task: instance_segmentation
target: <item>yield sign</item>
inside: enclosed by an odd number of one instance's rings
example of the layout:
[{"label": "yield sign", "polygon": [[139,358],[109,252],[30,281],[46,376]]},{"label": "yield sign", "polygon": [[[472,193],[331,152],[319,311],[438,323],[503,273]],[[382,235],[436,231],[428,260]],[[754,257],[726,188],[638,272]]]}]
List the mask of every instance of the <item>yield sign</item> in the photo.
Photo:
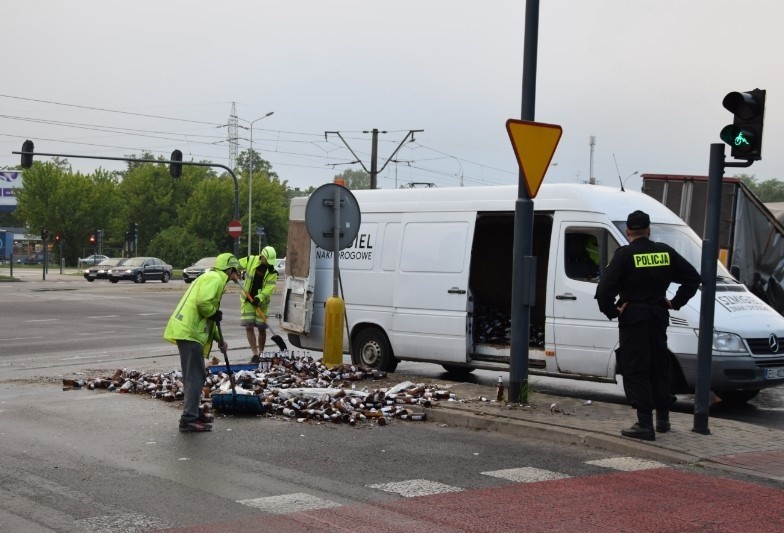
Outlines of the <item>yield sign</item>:
[{"label": "yield sign", "polygon": [[509,119],[506,123],[506,127],[515,152],[520,169],[523,174],[530,197],[534,198],[538,192],[562,134],[562,126],[549,124]]},{"label": "yield sign", "polygon": [[228,228],[228,234],[232,237],[236,238],[242,235],[242,226],[240,222],[236,220],[234,220],[229,223]]}]

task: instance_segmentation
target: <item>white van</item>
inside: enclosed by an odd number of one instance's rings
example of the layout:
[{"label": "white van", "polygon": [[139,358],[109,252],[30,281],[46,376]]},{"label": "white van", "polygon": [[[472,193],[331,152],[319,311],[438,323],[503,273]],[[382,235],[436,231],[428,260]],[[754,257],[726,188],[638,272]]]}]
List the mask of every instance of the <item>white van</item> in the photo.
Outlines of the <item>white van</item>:
[{"label": "white van", "polygon": [[[343,344],[355,363],[393,372],[399,360],[434,362],[453,372],[469,372],[476,369],[508,370],[510,355],[509,336],[511,309],[512,250],[517,186],[354,191],[361,210],[361,228],[352,246],[339,252],[341,283],[348,322]],[[652,239],[669,243],[700,271],[701,239],[679,218],[655,199],[640,193],[595,185],[545,184],[534,201],[533,254],[537,259],[535,306],[531,307],[529,373],[608,382],[616,382],[617,323],[601,315],[594,297],[598,277],[616,249],[625,243],[625,221],[628,213],[640,208],[651,216]],[[740,285],[719,263],[716,296],[711,389],[724,401],[737,402],[752,399],[760,389],[784,383],[784,318]],[[309,237],[304,220],[307,198],[294,198],[290,209],[287,276],[282,303],[282,327],[295,347],[320,351],[323,342],[324,304],[333,291],[332,253],[316,247]],[[675,392],[693,392],[696,379],[700,293],[679,311],[671,311],[668,344],[675,357]],[[586,253],[587,244],[598,245],[599,258]]]}]

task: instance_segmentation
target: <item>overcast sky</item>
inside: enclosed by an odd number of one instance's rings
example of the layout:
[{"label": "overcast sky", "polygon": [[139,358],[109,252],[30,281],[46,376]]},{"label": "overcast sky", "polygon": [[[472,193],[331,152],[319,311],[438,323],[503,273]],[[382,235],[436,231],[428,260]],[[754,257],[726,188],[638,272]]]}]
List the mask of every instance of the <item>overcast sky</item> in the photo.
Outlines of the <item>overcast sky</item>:
[{"label": "overcast sky", "polygon": [[[380,129],[379,168],[412,130],[425,130],[404,145],[378,178],[383,189],[416,181],[445,186],[517,183],[517,165],[504,122],[521,116],[525,0],[285,0],[138,0],[131,2],[96,0],[3,0],[2,9],[3,45],[0,50],[3,79],[0,92],[0,167],[18,164],[19,156],[10,154],[29,138],[40,152],[110,156],[150,152],[167,157],[177,147],[189,158],[229,164],[228,120],[234,102],[241,127],[273,110],[274,115],[254,122],[253,146],[292,187],[318,186],[347,168],[362,169],[338,137],[324,131],[339,131],[366,167],[370,168],[371,135],[362,131]],[[772,0],[540,0],[536,121],[562,125],[564,133],[544,182],[586,182],[590,176],[590,137],[595,135],[593,174],[601,184],[618,185],[619,175],[631,189],[640,187],[639,173],[708,174],[709,146],[732,117],[720,104],[726,92],[767,88],[763,160],[744,170],[762,179],[784,179],[784,71],[780,57],[784,47],[784,1]],[[98,167],[123,168],[122,163],[70,159],[74,169],[90,173]],[[250,131],[240,128],[239,152],[249,147]]]}]

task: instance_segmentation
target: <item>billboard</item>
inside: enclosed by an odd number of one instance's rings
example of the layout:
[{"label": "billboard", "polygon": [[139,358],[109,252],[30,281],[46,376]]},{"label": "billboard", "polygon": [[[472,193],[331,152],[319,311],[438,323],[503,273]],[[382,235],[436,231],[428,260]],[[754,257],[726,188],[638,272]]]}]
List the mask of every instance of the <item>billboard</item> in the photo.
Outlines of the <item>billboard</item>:
[{"label": "billboard", "polygon": [[8,212],[13,211],[16,207],[16,190],[22,188],[22,171],[0,171],[0,212]]}]

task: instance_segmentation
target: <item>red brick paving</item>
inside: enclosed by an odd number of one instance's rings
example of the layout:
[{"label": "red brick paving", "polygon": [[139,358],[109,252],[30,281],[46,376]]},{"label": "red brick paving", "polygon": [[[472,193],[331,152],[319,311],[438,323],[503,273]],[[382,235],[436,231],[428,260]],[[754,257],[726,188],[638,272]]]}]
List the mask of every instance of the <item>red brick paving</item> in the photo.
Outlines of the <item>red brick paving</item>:
[{"label": "red brick paving", "polygon": [[484,489],[375,503],[363,504],[277,516],[264,515],[235,522],[181,528],[174,531],[340,531],[363,532],[487,532],[504,530],[542,532],[579,532],[584,533],[613,531],[644,532],[723,531],[784,532],[784,491],[755,484],[664,468],[634,472],[617,472],[601,475],[528,484],[519,483]]}]

